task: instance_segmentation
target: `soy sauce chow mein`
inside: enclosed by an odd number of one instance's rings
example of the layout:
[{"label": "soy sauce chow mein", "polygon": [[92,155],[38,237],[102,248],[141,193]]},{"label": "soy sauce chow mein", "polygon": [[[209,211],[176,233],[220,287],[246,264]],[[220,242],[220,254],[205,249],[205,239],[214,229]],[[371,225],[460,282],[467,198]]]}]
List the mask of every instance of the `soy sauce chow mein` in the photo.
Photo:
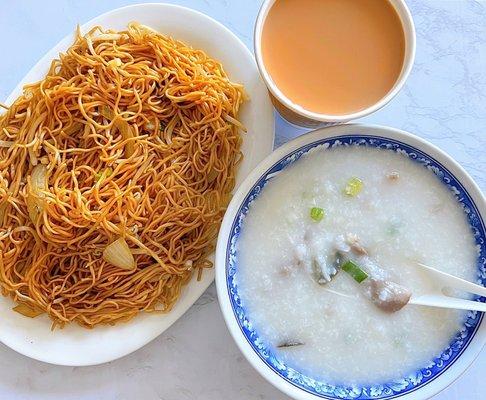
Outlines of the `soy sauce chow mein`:
[{"label": "soy sauce chow mein", "polygon": [[10,296],[16,303],[14,310],[31,318],[46,312],[57,328],[73,321],[86,328],[129,320],[140,312],[169,311],[192,276],[211,266],[208,256],[212,253],[217,232],[235,182],[235,170],[241,158],[241,124],[238,120],[238,111],[245,98],[243,87],[230,81],[221,64],[200,51],[133,22],[122,33],[95,27],[83,37],[78,29],[73,45],[53,63],[43,81],[25,86],[23,92],[0,118],[0,283],[3,295]]}]

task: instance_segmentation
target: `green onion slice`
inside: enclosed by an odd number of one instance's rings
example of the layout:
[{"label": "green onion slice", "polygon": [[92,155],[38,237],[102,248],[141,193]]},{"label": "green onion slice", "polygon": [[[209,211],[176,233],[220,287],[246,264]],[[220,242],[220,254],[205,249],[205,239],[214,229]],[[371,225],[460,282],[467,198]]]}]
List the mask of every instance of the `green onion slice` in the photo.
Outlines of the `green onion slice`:
[{"label": "green onion slice", "polygon": [[99,181],[109,177],[113,174],[113,172],[112,168],[108,167],[108,168],[103,169],[95,174],[95,182],[99,182]]},{"label": "green onion slice", "polygon": [[313,220],[317,222],[321,221],[324,218],[325,214],[324,210],[322,208],[318,207],[312,207],[310,211],[310,215]]},{"label": "green onion slice", "polygon": [[344,194],[351,197],[355,197],[361,192],[363,188],[363,184],[362,180],[356,177],[351,177],[348,181],[344,189]]},{"label": "green onion slice", "polygon": [[360,283],[364,281],[364,280],[368,278],[368,274],[358,265],[352,261],[351,260],[347,260],[342,266],[341,268],[351,276],[356,282]]}]

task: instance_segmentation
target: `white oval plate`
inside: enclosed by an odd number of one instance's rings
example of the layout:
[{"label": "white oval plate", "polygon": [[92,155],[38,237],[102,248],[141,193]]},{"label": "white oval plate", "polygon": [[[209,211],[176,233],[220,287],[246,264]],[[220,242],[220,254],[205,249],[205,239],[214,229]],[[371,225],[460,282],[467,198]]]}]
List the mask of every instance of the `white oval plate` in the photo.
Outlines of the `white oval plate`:
[{"label": "white oval plate", "polygon": [[[240,117],[249,132],[244,136],[243,147],[244,159],[238,171],[237,186],[259,162],[272,151],[274,138],[274,120],[273,109],[265,86],[260,78],[252,54],[234,34],[221,24],[201,13],[183,7],[165,4],[140,4],[114,10],[93,19],[81,27],[83,33],[96,25],[118,30],[124,29],[129,22],[136,21],[149,26],[162,33],[183,41],[196,48],[204,50],[207,54],[221,62],[232,81],[243,83],[251,99],[242,107]],[[51,331],[51,323],[46,315],[31,320],[11,311],[13,304],[10,299],[0,296],[0,341],[18,352],[41,361],[62,365],[79,366],[99,364],[113,360],[133,352],[157,337],[181,316],[200,296],[214,279],[214,269],[204,273],[201,281],[192,280],[184,290],[178,302],[169,314],[142,314],[131,321],[113,326],[104,326],[89,330],[73,325]],[[8,97],[7,104],[11,104],[21,93],[24,84],[42,79],[49,67],[51,60],[57,57],[59,52],[66,50],[73,41],[74,35],[70,34],[46,54],[30,71]]]}]

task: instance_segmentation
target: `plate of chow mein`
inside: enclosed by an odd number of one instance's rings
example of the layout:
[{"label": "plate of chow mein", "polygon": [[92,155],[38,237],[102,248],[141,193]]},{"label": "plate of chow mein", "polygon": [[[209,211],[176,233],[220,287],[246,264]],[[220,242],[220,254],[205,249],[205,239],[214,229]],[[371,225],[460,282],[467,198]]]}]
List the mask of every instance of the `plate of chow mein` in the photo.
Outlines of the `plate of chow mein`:
[{"label": "plate of chow mein", "polygon": [[273,149],[274,129],[273,108],[250,51],[227,28],[201,13],[182,7],[164,4],[141,4],[111,11],[79,27],[46,54],[22,80],[0,109],[0,310],[2,317],[0,340],[12,349],[35,359],[61,365],[91,365],[110,361],[136,350],[162,333],[193,304],[213,280],[213,254],[220,223],[235,187]]}]

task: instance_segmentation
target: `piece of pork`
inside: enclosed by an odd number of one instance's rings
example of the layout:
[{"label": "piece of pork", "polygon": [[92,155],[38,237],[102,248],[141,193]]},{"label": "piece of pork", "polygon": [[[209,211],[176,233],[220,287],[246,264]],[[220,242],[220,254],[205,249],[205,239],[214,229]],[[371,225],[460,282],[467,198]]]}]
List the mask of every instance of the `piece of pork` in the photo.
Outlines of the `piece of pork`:
[{"label": "piece of pork", "polygon": [[361,243],[358,236],[354,234],[339,235],[336,240],[335,247],[340,260],[343,262],[348,259],[355,260],[363,270],[368,274],[368,278],[364,280],[360,283],[360,287],[363,288],[363,292],[377,307],[386,312],[395,312],[401,309],[409,302],[411,295],[411,291],[407,288],[397,283],[393,282],[385,271],[368,256],[368,253]]},{"label": "piece of pork", "polygon": [[411,297],[411,291],[405,287],[389,280],[371,278],[363,282],[365,293],[377,307],[386,312],[392,313],[400,310],[408,303]]}]

